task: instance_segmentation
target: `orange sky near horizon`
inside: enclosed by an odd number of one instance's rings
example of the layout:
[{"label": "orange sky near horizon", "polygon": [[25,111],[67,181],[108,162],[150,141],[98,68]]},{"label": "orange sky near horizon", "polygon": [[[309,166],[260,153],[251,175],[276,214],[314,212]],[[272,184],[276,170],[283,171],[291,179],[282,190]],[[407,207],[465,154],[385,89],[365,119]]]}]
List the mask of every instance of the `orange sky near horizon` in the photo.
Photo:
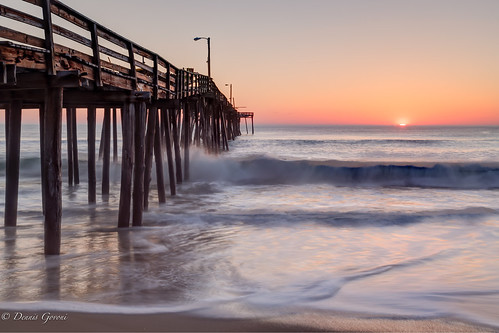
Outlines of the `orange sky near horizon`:
[{"label": "orange sky near horizon", "polygon": [[[145,0],[140,2],[129,0],[61,0],[65,3],[105,26],[159,54],[179,67],[194,67],[196,71],[206,74],[206,42],[193,42],[194,36],[211,36],[212,76],[219,88],[228,96],[229,88],[224,84],[232,82],[236,106],[246,106],[239,111],[255,112],[255,124],[334,124],[391,125],[401,123],[412,125],[499,125],[499,44],[496,39],[499,28],[499,0],[335,0],[210,0]],[[32,6],[17,0],[3,0],[10,7]],[[26,112],[25,121],[37,122],[36,113]],[[162,23],[166,12],[176,13],[168,16],[168,25]],[[85,117],[81,111],[79,120],[84,123]]]}]

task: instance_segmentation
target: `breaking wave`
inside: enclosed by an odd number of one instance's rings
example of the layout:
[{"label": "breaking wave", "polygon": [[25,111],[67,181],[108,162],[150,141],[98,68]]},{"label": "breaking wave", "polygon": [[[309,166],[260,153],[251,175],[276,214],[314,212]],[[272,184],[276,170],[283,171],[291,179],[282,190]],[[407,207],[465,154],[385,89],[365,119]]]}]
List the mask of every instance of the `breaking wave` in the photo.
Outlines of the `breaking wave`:
[{"label": "breaking wave", "polygon": [[340,186],[380,186],[467,189],[499,189],[499,167],[476,164],[463,164],[441,163],[423,166],[411,164],[404,165],[345,162],[311,161],[289,161],[260,156],[242,160],[232,160],[224,158],[212,158],[204,156],[194,156],[191,166],[192,180],[197,181],[224,181],[238,185],[256,185],[325,183]]}]

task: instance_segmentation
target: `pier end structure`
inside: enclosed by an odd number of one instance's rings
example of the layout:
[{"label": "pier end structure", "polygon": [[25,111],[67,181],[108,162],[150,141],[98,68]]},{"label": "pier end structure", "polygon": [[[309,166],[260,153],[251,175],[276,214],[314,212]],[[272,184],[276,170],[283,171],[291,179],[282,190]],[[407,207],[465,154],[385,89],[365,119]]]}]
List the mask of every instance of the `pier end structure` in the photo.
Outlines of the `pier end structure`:
[{"label": "pier end structure", "polygon": [[[40,148],[42,183],[41,194],[45,228],[45,255],[57,255],[61,250],[62,196],[62,166],[61,154],[62,112],[66,110],[68,154],[68,182],[70,186],[79,184],[78,143],[76,129],[76,111],[87,110],[89,204],[97,204],[97,195],[95,149],[95,137],[96,109],[105,109],[102,157],[104,162],[102,192],[104,199],[109,193],[109,174],[111,130],[110,113],[113,109],[113,161],[118,161],[117,132],[117,110],[121,111],[122,140],[120,200],[117,217],[117,227],[142,226],[142,213],[148,206],[152,157],[158,173],[158,200],[165,202],[165,187],[163,181],[163,158],[166,157],[171,196],[176,194],[176,185],[189,177],[189,146],[199,146],[214,154],[228,149],[228,142],[240,134],[240,115],[208,76],[174,66],[159,55],[120,35],[56,0],[22,0],[41,9],[37,16],[0,4],[0,15],[14,22],[21,22],[36,33],[30,34],[4,26],[0,27],[0,109],[5,109],[7,141],[7,172],[5,227],[17,226],[17,196],[19,180],[19,160],[21,115],[23,109],[38,109],[40,116]],[[51,21],[55,16],[60,23],[55,24]]]}]

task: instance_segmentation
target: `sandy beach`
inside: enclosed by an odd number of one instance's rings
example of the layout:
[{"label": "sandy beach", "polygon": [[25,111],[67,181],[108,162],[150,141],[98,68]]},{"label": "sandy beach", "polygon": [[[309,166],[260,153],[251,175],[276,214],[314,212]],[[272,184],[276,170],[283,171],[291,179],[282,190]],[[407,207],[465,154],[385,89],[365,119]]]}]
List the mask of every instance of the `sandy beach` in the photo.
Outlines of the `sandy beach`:
[{"label": "sandy beach", "polygon": [[471,323],[452,318],[426,318],[378,317],[370,315],[361,315],[313,313],[302,313],[269,318],[241,319],[211,318],[185,313],[126,314],[108,314],[73,312],[66,313],[51,311],[18,311],[0,310],[2,314],[0,331],[5,332],[278,332],[298,332],[309,331],[344,332],[496,332],[497,328]]}]

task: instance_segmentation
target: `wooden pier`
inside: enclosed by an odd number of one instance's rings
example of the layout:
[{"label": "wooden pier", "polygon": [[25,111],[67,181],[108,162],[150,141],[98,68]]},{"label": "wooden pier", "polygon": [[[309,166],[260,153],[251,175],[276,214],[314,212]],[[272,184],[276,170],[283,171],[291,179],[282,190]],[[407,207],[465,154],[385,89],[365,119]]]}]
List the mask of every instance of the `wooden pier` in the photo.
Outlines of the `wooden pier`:
[{"label": "wooden pier", "polygon": [[254,113],[252,112],[238,112],[240,118],[245,120],[246,130],[247,135],[248,133],[248,127],[247,120],[248,118],[251,119],[251,124],[252,134],[254,134],[254,123],[253,119],[254,117]]},{"label": "wooden pier", "polygon": [[[109,168],[111,161],[111,143],[113,143],[113,161],[118,161],[117,130],[117,110],[120,110],[122,133],[120,201],[117,217],[117,227],[141,226],[143,210],[147,210],[153,159],[156,167],[158,198],[160,203],[166,200],[163,160],[167,162],[170,194],[175,195],[176,185],[189,178],[189,146],[202,147],[213,154],[229,149],[228,141],[240,135],[240,120],[250,116],[236,110],[208,76],[176,67],[157,54],[121,36],[56,0],[22,0],[41,9],[38,17],[0,4],[0,15],[9,20],[21,22],[37,33],[30,34],[0,25],[0,91],[0,109],[5,109],[7,154],[6,172],[5,227],[15,227],[17,223],[21,122],[22,109],[38,109],[40,117],[40,148],[42,179],[42,202],[45,231],[45,255],[60,254],[62,206],[62,176],[61,145],[63,107],[66,109],[68,170],[68,182],[70,186],[79,183],[79,168],[76,117],[77,108],[87,110],[88,142],[88,203],[96,203],[96,109],[105,109],[99,154],[103,160],[101,192],[109,195]],[[55,25],[51,19],[56,18],[65,24]]]}]

